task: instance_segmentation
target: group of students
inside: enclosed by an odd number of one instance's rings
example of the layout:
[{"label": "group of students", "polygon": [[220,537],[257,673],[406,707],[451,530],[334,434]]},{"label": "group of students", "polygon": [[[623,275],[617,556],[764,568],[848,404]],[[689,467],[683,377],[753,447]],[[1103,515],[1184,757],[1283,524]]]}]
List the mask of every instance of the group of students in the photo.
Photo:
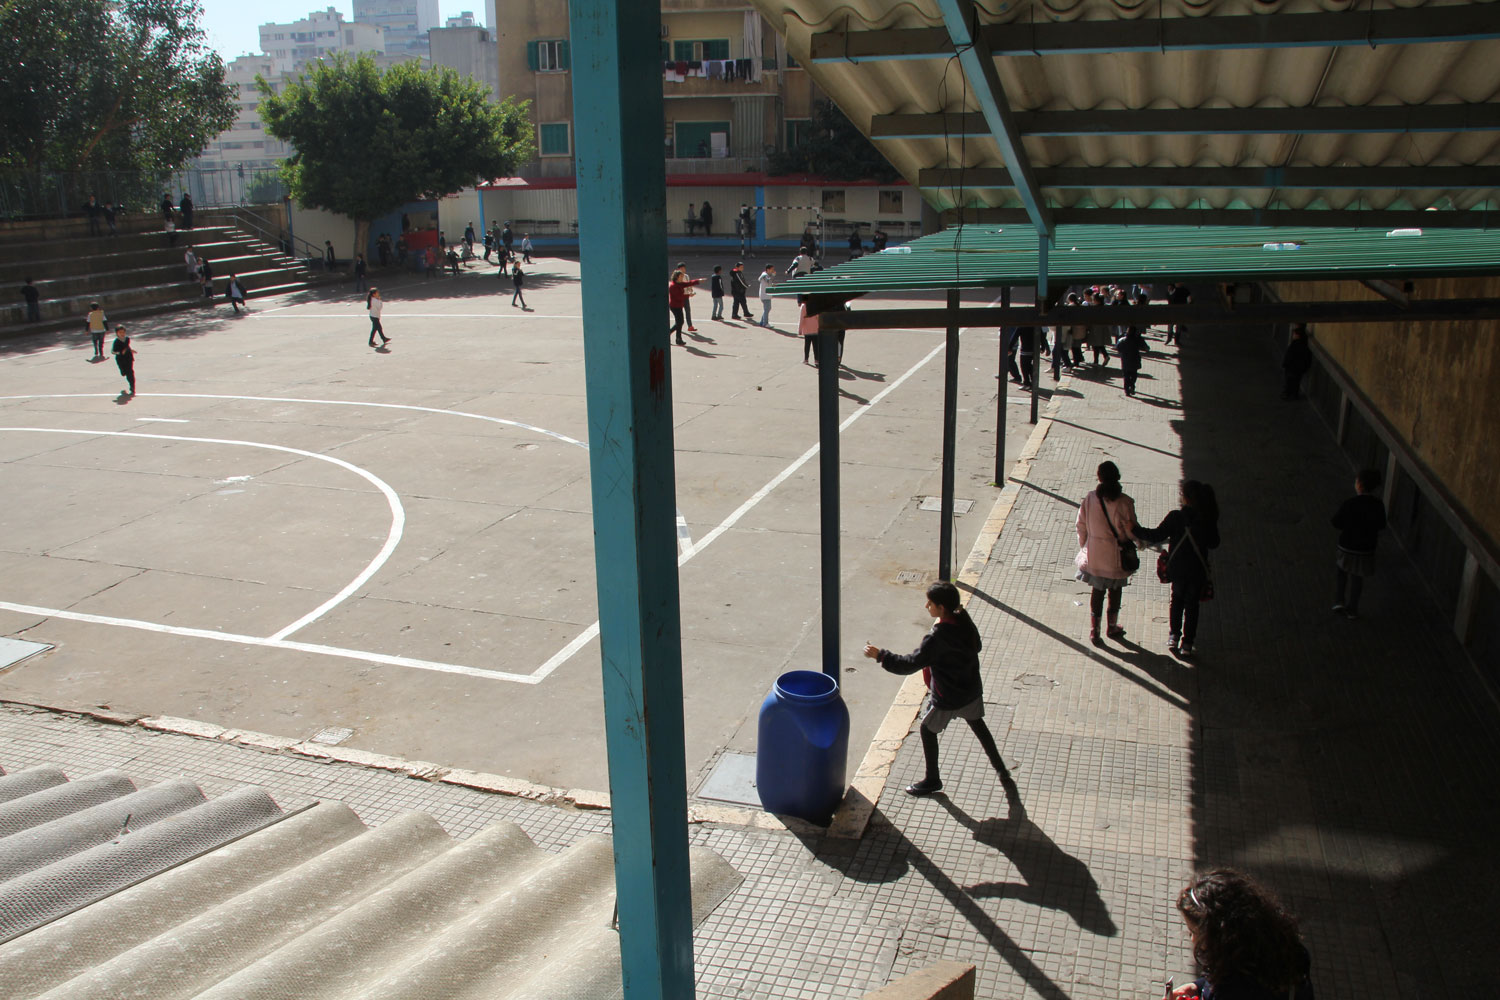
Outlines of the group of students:
[{"label": "group of students", "polygon": [[[184,265],[188,278],[200,284],[204,298],[211,300],[214,294],[213,289],[214,277],[210,261],[206,256],[198,254],[193,246],[189,245],[184,252]],[[231,274],[226,285],[226,298],[234,308],[237,315],[245,305],[246,292],[236,273]]]},{"label": "group of students", "polygon": [[[111,353],[116,361],[119,372],[127,380],[128,390],[127,394],[133,397],[136,392],[136,380],[134,366],[135,351],[123,324],[115,324],[115,338],[111,346]],[[84,322],[91,338],[94,354],[89,360],[95,362],[104,361],[104,339],[110,323],[98,302],[92,302]]]},{"label": "group of students", "polygon": [[[1049,328],[1017,327],[1007,332],[1005,346],[1010,379],[1030,389],[1033,382],[1032,367],[1037,349],[1050,357],[1052,380],[1059,381],[1064,370],[1071,372],[1085,367],[1085,348],[1092,350],[1092,364],[1096,369],[1108,366],[1111,345],[1120,359],[1125,394],[1135,396],[1143,355],[1148,349],[1144,336],[1146,327],[1136,324],[1067,324]],[[1137,285],[1128,290],[1115,284],[1067,292],[1063,303],[1069,307],[1148,305],[1151,298],[1150,289]],[[1187,285],[1169,285],[1167,295],[1169,303],[1180,304],[1190,301]],[[1180,341],[1181,326],[1169,325],[1164,342]]]},{"label": "group of students", "polygon": [[[705,279],[689,277],[687,262],[679,262],[672,272],[668,285],[668,306],[673,321],[668,333],[674,336],[677,346],[685,346],[683,331],[697,332],[692,319],[690,299],[696,294],[694,289]],[[730,319],[755,322],[747,300],[748,286],[743,262],[738,262],[731,268],[727,290],[732,302]],[[758,294],[762,307],[762,314],[758,326],[768,327],[772,300],[770,290],[776,279],[776,267],[767,263],[758,278]],[[714,267],[709,279],[712,305],[711,319],[724,323],[724,302],[726,291],[722,264]]]},{"label": "group of students", "polygon": [[[1127,632],[1118,622],[1122,589],[1141,565],[1136,550],[1146,546],[1166,547],[1157,560],[1157,577],[1170,585],[1168,651],[1184,659],[1193,656],[1202,601],[1213,598],[1213,576],[1209,552],[1220,544],[1219,509],[1212,486],[1189,478],[1180,483],[1178,508],[1168,513],[1154,529],[1138,523],[1133,499],[1122,490],[1120,472],[1114,462],[1104,461],[1096,468],[1097,487],[1085,496],[1076,519],[1079,550],[1075,558],[1076,578],[1090,585],[1090,640],[1101,646],[1104,637],[1121,640]],[[1355,621],[1365,578],[1375,574],[1378,536],[1388,526],[1384,503],[1377,494],[1383,480],[1377,469],[1365,469],[1355,476],[1355,495],[1343,503],[1329,521],[1337,531],[1334,613]],[[1101,614],[1105,626],[1101,637]]]}]

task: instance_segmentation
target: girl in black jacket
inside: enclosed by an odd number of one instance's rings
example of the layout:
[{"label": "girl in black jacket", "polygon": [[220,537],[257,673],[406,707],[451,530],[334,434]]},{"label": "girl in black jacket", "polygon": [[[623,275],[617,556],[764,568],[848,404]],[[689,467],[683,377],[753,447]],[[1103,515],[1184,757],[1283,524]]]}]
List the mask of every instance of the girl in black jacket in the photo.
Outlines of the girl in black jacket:
[{"label": "girl in black jacket", "polygon": [[960,605],[958,589],[950,582],[938,582],[927,588],[925,610],[937,620],[914,652],[903,655],[867,643],[863,655],[876,660],[889,672],[905,675],[922,671],[929,690],[928,706],[919,731],[925,758],[925,778],[905,788],[913,796],[927,796],[942,789],[937,758],[937,736],[954,717],[967,721],[1008,791],[1014,784],[983,717],[983,691],[978,655],[983,643],[971,618]]},{"label": "girl in black jacket", "polygon": [[1185,658],[1193,655],[1202,592],[1210,577],[1208,552],[1219,545],[1218,509],[1213,489],[1208,484],[1186,479],[1180,485],[1180,508],[1169,513],[1154,530],[1137,525],[1134,532],[1137,538],[1153,544],[1167,543],[1166,560],[1167,578],[1171,585],[1168,650]]}]

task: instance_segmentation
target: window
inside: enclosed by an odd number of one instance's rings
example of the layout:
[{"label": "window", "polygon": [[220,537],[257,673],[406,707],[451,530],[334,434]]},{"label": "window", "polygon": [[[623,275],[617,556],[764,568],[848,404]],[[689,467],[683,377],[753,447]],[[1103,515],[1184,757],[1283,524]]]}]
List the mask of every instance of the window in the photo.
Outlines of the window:
[{"label": "window", "polygon": [[571,154],[570,145],[569,123],[565,122],[559,123],[541,123],[539,129],[539,140],[540,156],[567,156]]},{"label": "window", "polygon": [[729,39],[712,39],[708,40],[686,40],[672,42],[673,60],[680,61],[724,60],[729,58]]},{"label": "window", "polygon": [[570,69],[570,55],[568,39],[531,41],[527,43],[527,60],[529,68],[535,72],[562,72]]},{"label": "window", "polygon": [[878,210],[880,214],[903,214],[903,190],[881,190],[879,193]]},{"label": "window", "polygon": [[821,208],[824,213],[837,213],[841,214],[845,212],[845,191],[841,189],[835,190],[824,189],[821,193]]},{"label": "window", "polygon": [[786,146],[788,150],[794,149],[806,141],[810,134],[811,126],[811,119],[786,119]]},{"label": "window", "polygon": [[673,142],[668,146],[669,154],[679,158],[706,158],[714,156],[717,150],[727,155],[729,145],[730,123],[726,121],[708,121],[704,122],[678,121],[671,123]]}]

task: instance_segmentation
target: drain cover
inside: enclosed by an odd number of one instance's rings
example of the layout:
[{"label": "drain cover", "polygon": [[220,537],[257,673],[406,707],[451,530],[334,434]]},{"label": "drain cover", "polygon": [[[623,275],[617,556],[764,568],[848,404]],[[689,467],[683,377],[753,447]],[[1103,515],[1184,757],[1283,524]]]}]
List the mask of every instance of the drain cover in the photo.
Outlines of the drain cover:
[{"label": "drain cover", "polygon": [[327,745],[338,745],[352,737],[353,729],[341,727],[325,727],[311,737],[311,742]]},{"label": "drain cover", "polygon": [[756,755],[736,752],[725,752],[697,792],[698,798],[749,806],[758,809],[762,808],[756,785]]},{"label": "drain cover", "polygon": [[[941,497],[927,496],[922,499],[918,510],[925,511],[941,512]],[[968,499],[954,499],[954,515],[961,515],[969,513],[973,508],[975,501]]]},{"label": "drain cover", "polygon": [[19,662],[37,653],[53,648],[53,645],[5,637],[0,637],[0,670]]}]

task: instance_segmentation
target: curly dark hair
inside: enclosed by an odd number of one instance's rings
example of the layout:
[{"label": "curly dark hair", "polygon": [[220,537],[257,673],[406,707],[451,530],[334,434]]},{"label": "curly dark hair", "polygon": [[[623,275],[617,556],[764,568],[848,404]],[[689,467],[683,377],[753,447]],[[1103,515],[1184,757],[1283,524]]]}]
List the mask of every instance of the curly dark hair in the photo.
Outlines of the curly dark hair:
[{"label": "curly dark hair", "polygon": [[1178,893],[1177,907],[1192,930],[1195,960],[1210,983],[1220,983],[1231,978],[1246,977],[1273,991],[1293,991],[1307,973],[1307,958],[1295,918],[1284,908],[1276,896],[1245,873],[1223,867],[1198,876]]}]

